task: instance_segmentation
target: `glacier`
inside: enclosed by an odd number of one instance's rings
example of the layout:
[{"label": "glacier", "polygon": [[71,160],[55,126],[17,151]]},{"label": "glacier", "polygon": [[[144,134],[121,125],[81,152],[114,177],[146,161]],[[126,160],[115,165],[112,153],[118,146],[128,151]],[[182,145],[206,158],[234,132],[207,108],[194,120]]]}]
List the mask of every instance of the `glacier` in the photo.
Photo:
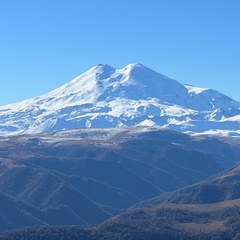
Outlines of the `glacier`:
[{"label": "glacier", "polygon": [[13,135],[42,133],[75,128],[104,128],[127,127],[156,127],[169,129],[190,134],[215,134],[227,136],[240,136],[239,124],[240,122],[240,103],[221,93],[212,89],[197,87],[180,83],[144,66],[141,64],[130,64],[123,68],[117,69],[105,64],[99,64],[60,87],[46,94],[17,103],[4,105],[0,106],[0,136],[4,137]]}]

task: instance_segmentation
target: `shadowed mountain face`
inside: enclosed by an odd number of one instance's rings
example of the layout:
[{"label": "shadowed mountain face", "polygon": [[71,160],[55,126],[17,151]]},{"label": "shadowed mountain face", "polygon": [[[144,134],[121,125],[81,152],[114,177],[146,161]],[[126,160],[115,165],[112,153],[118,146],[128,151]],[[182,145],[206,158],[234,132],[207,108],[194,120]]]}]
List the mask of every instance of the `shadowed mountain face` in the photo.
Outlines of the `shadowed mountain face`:
[{"label": "shadowed mountain face", "polygon": [[108,127],[155,126],[162,126],[166,128],[182,132],[195,134],[200,133],[239,136],[240,103],[212,89],[200,88],[182,84],[150,69],[140,64],[130,64],[121,69],[116,69],[107,65],[101,64],[96,66],[60,87],[44,95],[40,96],[17,103],[0,106],[0,136],[6,136],[22,134],[32,134],[67,129],[83,127],[102,128]]},{"label": "shadowed mountain face", "polygon": [[240,199],[240,164],[238,164],[226,171],[222,172],[215,176],[202,181],[202,182],[177,190],[173,192],[162,194],[161,196],[136,204],[135,207],[142,207],[150,205],[156,205],[164,202],[168,202],[178,204],[203,204],[216,203],[229,200]]},{"label": "shadowed mountain face", "polygon": [[[155,128],[124,128],[120,129],[77,129],[55,132],[51,134],[27,135],[0,139],[0,190],[12,204],[16,203],[20,212],[26,214],[24,206],[28,207],[29,216],[35,219],[31,224],[71,224],[89,225],[99,223],[127,209],[133,205],[161,195],[165,192],[173,191],[205,179],[216,174],[239,161],[240,151],[238,139],[198,137],[192,137],[172,131],[168,131]],[[15,222],[11,220],[11,224],[3,225],[2,230],[28,225],[25,221]]]},{"label": "shadowed mountain face", "polygon": [[[212,178],[194,186],[172,193],[167,194],[172,197],[164,200],[166,201],[179,202],[176,204],[167,202],[160,204],[152,201],[153,205],[135,209],[129,210],[104,222],[93,227],[67,226],[50,226],[29,228],[25,228],[0,234],[0,240],[37,239],[54,240],[61,239],[65,240],[70,239],[74,240],[81,239],[97,240],[104,239],[108,240],[133,239],[145,240],[154,239],[181,239],[196,240],[201,239],[205,240],[212,239],[230,240],[232,239],[237,240],[240,236],[240,201],[239,186],[240,164]],[[197,200],[198,204],[191,204],[196,199],[201,199],[201,203]],[[204,201],[211,204],[203,204]],[[187,194],[190,193],[189,189],[191,189],[191,195]],[[185,197],[183,202],[183,196]],[[181,202],[185,204],[178,203]]]},{"label": "shadowed mountain face", "polygon": [[[21,226],[42,225],[44,224],[44,220],[45,216],[42,212],[30,205],[22,202],[21,201],[17,201],[2,192],[0,192],[0,204],[1,208],[0,213],[0,230],[2,231],[8,229],[12,229],[17,228]],[[39,217],[34,217],[37,216]]]},{"label": "shadowed mountain face", "polygon": [[52,226],[25,228],[0,234],[0,240],[15,240],[26,239],[33,240],[37,239],[52,240],[56,240],[60,239],[65,240],[69,239],[74,240],[84,239],[89,240],[100,240],[104,239],[109,240],[133,239],[144,240],[169,239],[174,240],[184,239],[189,240],[202,240],[217,239],[226,240],[239,239],[240,233],[240,220],[239,216],[240,214],[239,199],[235,200],[212,204],[196,205],[171,204],[167,203],[154,206],[131,210],[106,221],[93,227],[69,226]]}]

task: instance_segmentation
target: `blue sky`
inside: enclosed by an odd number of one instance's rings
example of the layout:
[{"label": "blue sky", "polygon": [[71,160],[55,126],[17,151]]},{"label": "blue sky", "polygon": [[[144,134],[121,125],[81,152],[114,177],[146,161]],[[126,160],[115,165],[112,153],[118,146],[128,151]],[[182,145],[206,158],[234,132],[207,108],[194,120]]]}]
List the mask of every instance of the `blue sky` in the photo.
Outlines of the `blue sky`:
[{"label": "blue sky", "polygon": [[240,86],[240,0],[232,0],[123,0],[119,1],[109,0],[22,0],[9,0],[0,2],[0,104],[12,103],[43,94],[60,86],[92,67],[100,63],[106,63],[119,69],[130,63],[140,63],[161,73],[179,81],[197,86],[213,88],[235,99],[240,100],[239,92]]}]

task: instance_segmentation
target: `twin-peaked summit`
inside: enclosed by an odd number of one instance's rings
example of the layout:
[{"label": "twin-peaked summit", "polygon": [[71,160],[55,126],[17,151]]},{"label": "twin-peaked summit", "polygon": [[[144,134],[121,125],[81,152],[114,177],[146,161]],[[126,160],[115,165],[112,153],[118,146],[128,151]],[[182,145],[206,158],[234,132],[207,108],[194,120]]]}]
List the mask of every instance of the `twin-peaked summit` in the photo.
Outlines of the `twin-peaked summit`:
[{"label": "twin-peaked summit", "polygon": [[183,85],[140,64],[131,64],[121,69],[117,69],[105,64],[99,64],[62,86],[44,95],[14,104],[0,106],[0,135],[5,136],[26,133],[35,133],[79,127],[96,127],[100,128],[104,127],[159,126],[184,132],[201,133],[215,133],[236,135],[240,134],[238,121],[240,121],[240,104],[228,97],[214,90],[194,87],[189,85]]},{"label": "twin-peaked summit", "polygon": [[[116,98],[123,98],[139,100],[144,99],[157,98],[161,97],[165,102],[167,97],[169,102],[174,94],[179,96],[188,94],[186,88],[176,81],[168,78],[140,64],[131,64],[121,69],[116,69],[104,64],[99,64],[73,80],[48,94],[50,97],[61,99],[67,99],[74,104],[93,103],[105,101],[109,102],[109,99]],[[72,97],[74,101],[71,101]]]}]

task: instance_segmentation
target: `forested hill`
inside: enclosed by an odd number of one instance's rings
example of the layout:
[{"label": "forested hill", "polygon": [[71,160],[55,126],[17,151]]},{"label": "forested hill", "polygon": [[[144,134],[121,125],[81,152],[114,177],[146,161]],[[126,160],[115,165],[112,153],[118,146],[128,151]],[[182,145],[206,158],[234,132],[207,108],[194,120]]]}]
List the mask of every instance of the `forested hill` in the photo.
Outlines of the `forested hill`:
[{"label": "forested hill", "polygon": [[85,228],[78,226],[48,226],[25,228],[0,234],[0,240],[60,240],[122,240],[124,239],[129,240],[153,240],[157,239],[176,240],[182,239],[191,240],[212,240],[217,239],[225,240],[240,239],[240,199],[235,200],[212,204],[205,204],[200,207],[199,205],[186,205],[164,204],[152,207],[148,207],[141,209],[136,209],[122,214],[94,227],[89,228]]}]

